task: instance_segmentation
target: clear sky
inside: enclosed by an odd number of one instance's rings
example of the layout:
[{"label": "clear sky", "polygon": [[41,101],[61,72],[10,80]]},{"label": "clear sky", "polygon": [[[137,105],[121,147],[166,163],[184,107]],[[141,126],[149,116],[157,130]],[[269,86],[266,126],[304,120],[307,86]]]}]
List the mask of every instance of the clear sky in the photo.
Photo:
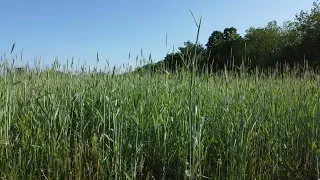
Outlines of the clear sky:
[{"label": "clear sky", "polygon": [[[212,31],[217,30],[223,31],[224,28],[234,26],[242,36],[250,26],[257,27],[265,26],[269,21],[276,20],[281,24],[285,20],[293,20],[295,14],[303,10],[311,10],[313,0],[197,0],[164,0],[160,1],[150,0],[121,0],[117,1],[103,0],[79,0],[75,1],[69,0],[56,0],[52,1],[40,0],[3,0],[1,4],[0,17],[0,54],[6,53],[7,58],[11,58],[10,54],[11,46],[15,40],[16,48],[13,54],[19,54],[23,48],[24,62],[32,63],[36,57],[42,57],[44,64],[52,64],[55,58],[58,58],[59,62],[64,63],[73,57],[77,62],[80,58],[80,64],[85,63],[92,66],[96,64],[96,53],[99,52],[100,58],[99,67],[104,67],[106,60],[110,60],[110,65],[136,64],[136,58],[142,48],[145,57],[152,55],[153,61],[159,61],[164,57],[169,48],[182,46],[186,40],[195,41],[197,30],[189,10],[192,10],[198,21],[202,15],[202,25],[200,33],[200,43],[205,44]],[[166,48],[166,32],[168,36],[168,45]],[[131,53],[131,60],[127,59]]]}]

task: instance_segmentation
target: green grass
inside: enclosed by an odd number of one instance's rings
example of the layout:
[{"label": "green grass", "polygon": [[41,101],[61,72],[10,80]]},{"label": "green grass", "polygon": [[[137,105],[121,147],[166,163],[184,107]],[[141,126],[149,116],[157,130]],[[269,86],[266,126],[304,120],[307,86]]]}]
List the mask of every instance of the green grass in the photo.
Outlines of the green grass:
[{"label": "green grass", "polygon": [[[85,73],[76,75],[66,71],[56,72],[58,62],[55,62],[51,70],[39,72],[37,67],[35,71],[25,72],[23,68],[11,73],[13,68],[8,66],[6,57],[2,57],[3,62],[0,66],[0,72],[10,71],[0,77],[0,179],[161,179],[319,179],[320,131],[320,76],[307,69],[298,79],[296,69],[279,77],[277,68],[266,72],[247,73],[243,69],[239,72],[222,71],[214,74],[206,73],[199,75],[194,67],[195,59],[191,61],[190,71],[183,71],[179,73],[150,73],[146,70],[139,73],[128,73],[120,75],[114,70],[109,74]],[[197,38],[201,24],[201,19],[198,28]]]},{"label": "green grass", "polygon": [[0,178],[5,179],[154,179],[301,179],[319,176],[320,135],[319,76],[298,78],[291,74],[278,78],[260,73],[253,75],[224,72],[212,76],[206,75],[192,77],[194,85],[190,87],[190,73],[176,75],[170,74],[140,75],[136,74],[118,75],[109,75],[87,74],[79,76],[48,71],[36,75],[32,73],[7,75],[0,78]]}]

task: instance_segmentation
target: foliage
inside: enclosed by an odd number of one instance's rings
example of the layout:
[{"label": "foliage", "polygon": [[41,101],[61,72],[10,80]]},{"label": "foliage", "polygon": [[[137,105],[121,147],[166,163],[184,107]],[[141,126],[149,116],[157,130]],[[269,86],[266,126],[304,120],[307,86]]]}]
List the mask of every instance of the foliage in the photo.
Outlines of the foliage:
[{"label": "foliage", "polygon": [[[207,64],[213,65],[217,68],[222,68],[227,64],[231,62],[235,59],[237,60],[241,59],[242,53],[241,54],[242,46],[244,45],[242,37],[237,33],[237,29],[233,27],[229,27],[231,28],[225,28],[223,32],[218,31],[214,31],[209,38],[207,44],[206,43],[207,51]],[[237,61],[236,64],[238,64]]]},{"label": "foliage", "polygon": [[254,64],[255,65],[263,66],[267,66],[274,65],[274,64],[281,59],[279,59],[281,51],[282,46],[284,42],[282,37],[283,35],[281,27],[278,26],[276,21],[271,21],[273,22],[269,22],[267,26],[263,28],[252,28],[254,27],[249,28],[246,32],[245,39],[247,46],[247,47],[246,51],[247,55]]},{"label": "foliage", "polygon": [[[320,76],[303,64],[304,71],[294,68],[279,75],[279,69],[274,67],[277,62],[302,63],[301,56],[309,60],[314,67],[319,59],[319,3],[315,3],[311,13],[301,12],[293,22],[286,22],[282,28],[274,21],[270,22],[263,28],[249,28],[245,36],[241,38],[235,27],[225,28],[223,32],[213,31],[205,46],[194,44],[188,41],[181,47],[166,56],[163,61],[138,68],[134,73],[129,72],[123,75],[115,75],[115,68],[111,74],[90,73],[72,74],[53,69],[36,73],[17,69],[0,75],[0,179],[7,179],[315,179],[319,179],[320,133],[320,103],[318,99],[320,95],[319,84]],[[189,68],[192,59],[196,59],[198,73],[204,65],[207,69],[224,70],[212,73],[207,71],[199,75],[184,70]],[[7,64],[0,64],[0,72],[7,72]],[[241,66],[249,59],[249,67]],[[241,64],[238,70],[231,71]],[[178,71],[178,77],[172,73]],[[156,71],[167,72],[161,74]]]},{"label": "foliage", "polygon": [[[200,43],[197,51],[201,52],[201,56],[197,57],[198,61],[198,66],[215,71],[226,68],[233,69],[245,65],[251,70],[257,67],[264,69],[277,66],[279,64],[286,64],[291,66],[304,65],[307,60],[311,67],[318,68],[320,57],[320,2],[318,0],[313,3],[312,12],[302,11],[296,15],[294,21],[285,21],[282,27],[275,21],[271,21],[264,27],[251,27],[246,30],[246,34],[242,37],[237,33],[237,29],[233,27],[226,28],[222,31],[214,30],[208,39],[204,49]],[[159,64],[166,64],[166,69],[175,70],[183,67],[185,56],[181,58],[181,54],[189,54],[185,52],[192,46],[192,42],[186,42],[184,47],[179,47],[177,52],[173,52],[167,55]],[[162,66],[156,66],[161,69]]]},{"label": "foliage", "polygon": [[[320,129],[319,114],[319,75],[312,79],[313,72],[309,71],[300,79],[295,78],[295,74],[290,73],[282,78],[267,76],[262,72],[258,72],[252,77],[244,71],[239,74],[230,71],[216,74],[213,78],[210,74],[194,77],[193,96],[193,103],[189,107],[189,72],[182,73],[178,76],[167,74],[148,74],[104,75],[94,74],[71,75],[66,72],[59,74],[50,69],[30,78],[28,72],[22,75],[18,73],[0,77],[0,140],[0,178],[5,179],[212,179],[305,179],[309,177],[316,177],[319,172],[319,135]],[[192,111],[192,123],[187,122]]]},{"label": "foliage", "polygon": [[158,69],[164,66],[166,70],[173,71],[178,71],[185,68],[189,68],[192,60],[196,52],[196,59],[202,59],[202,58],[205,54],[205,48],[200,44],[195,45],[195,44],[189,41],[185,42],[184,43],[184,47],[179,47],[177,52],[174,52],[174,48],[172,53],[167,54],[163,61],[157,64],[156,65],[156,69]]}]

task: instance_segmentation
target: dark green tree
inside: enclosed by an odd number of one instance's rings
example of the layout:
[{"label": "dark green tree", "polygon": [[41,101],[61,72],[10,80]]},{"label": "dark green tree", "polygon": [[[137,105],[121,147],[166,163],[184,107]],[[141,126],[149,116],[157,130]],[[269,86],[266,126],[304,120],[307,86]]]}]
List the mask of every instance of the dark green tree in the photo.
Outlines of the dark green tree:
[{"label": "dark green tree", "polygon": [[196,45],[193,43],[189,41],[185,42],[184,43],[184,47],[179,47],[177,52],[173,52],[169,54],[168,53],[161,64],[159,62],[158,66],[163,66],[164,66],[166,70],[169,70],[174,71],[179,70],[182,68],[188,69],[194,57],[197,63],[202,63],[205,52],[205,49],[202,44],[198,44]]},{"label": "dark green tree", "polygon": [[273,65],[280,60],[279,57],[280,57],[281,49],[285,43],[282,37],[283,35],[281,27],[277,23],[276,21],[272,21],[267,24],[264,28],[254,28],[252,27],[247,30],[244,38],[246,43],[246,56],[250,59],[252,67],[253,66],[268,67]]},{"label": "dark green tree", "polygon": [[233,27],[229,27],[231,28],[225,28],[223,34],[223,40],[228,41],[234,41],[240,38],[240,36],[237,32],[237,29]]},{"label": "dark green tree", "polygon": [[213,31],[213,32],[209,38],[207,43],[206,44],[207,49],[213,49],[218,47],[220,42],[221,44],[223,41],[223,37],[224,39],[223,33],[220,31]]},{"label": "dark green tree", "polygon": [[229,27],[231,28],[225,28],[223,32],[219,31],[214,31],[208,39],[208,41],[206,44],[207,57],[206,55],[207,64],[211,67],[215,69],[220,69],[224,67],[224,66],[237,65],[242,61],[244,55],[243,51],[244,47],[244,43],[242,37],[237,33],[237,29],[233,27]]},{"label": "dark green tree", "polygon": [[317,65],[320,60],[320,3],[319,1],[315,1],[314,3],[313,1],[313,8],[312,8],[310,13],[308,12],[301,11],[299,15],[296,15],[295,21],[296,29],[299,32],[297,37],[301,42],[299,46],[297,47],[303,50],[303,57],[307,59],[312,65]]},{"label": "dark green tree", "polygon": [[273,67],[277,64],[289,63],[290,65],[297,64],[303,64],[307,60],[310,66],[317,67],[320,63],[320,1],[313,2],[313,6],[310,12],[306,11],[302,11],[296,15],[294,21],[286,21],[282,27],[275,21],[271,21],[264,27],[250,27],[247,31],[243,38],[239,35],[235,27],[230,27],[226,28],[222,31],[217,30],[213,31],[204,47],[200,44],[196,45],[189,41],[185,42],[183,47],[179,47],[177,52],[174,51],[165,56],[164,60],[155,64],[153,69],[160,69],[164,68],[168,70],[175,71],[183,68],[187,69],[193,59],[195,51],[197,52],[196,58],[198,67],[198,70],[204,67],[211,70],[216,70],[224,68],[232,68],[240,66],[243,62],[246,67],[253,68],[257,66],[261,68],[266,68]]}]

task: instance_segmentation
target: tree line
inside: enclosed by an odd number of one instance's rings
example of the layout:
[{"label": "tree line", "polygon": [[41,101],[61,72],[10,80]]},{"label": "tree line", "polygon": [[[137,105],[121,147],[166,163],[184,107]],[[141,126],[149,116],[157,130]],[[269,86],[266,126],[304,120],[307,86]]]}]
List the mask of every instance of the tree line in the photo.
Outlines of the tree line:
[{"label": "tree line", "polygon": [[167,54],[162,61],[152,64],[148,64],[138,69],[138,71],[148,69],[158,70],[163,68],[169,71],[177,71],[188,67],[196,52],[196,64],[198,69],[214,71],[219,69],[240,67],[242,65],[249,69],[260,68],[271,68],[282,63],[291,66],[301,66],[308,62],[308,66],[318,68],[320,64],[320,2],[318,0],[313,2],[313,6],[310,11],[302,11],[295,15],[294,21],[285,21],[281,27],[276,21],[268,22],[265,27],[249,27],[243,37],[238,33],[236,27],[230,27],[226,28],[222,31],[216,30],[212,32],[205,45],[199,44],[195,44],[189,41],[185,42],[183,47],[179,47],[178,51]]}]

